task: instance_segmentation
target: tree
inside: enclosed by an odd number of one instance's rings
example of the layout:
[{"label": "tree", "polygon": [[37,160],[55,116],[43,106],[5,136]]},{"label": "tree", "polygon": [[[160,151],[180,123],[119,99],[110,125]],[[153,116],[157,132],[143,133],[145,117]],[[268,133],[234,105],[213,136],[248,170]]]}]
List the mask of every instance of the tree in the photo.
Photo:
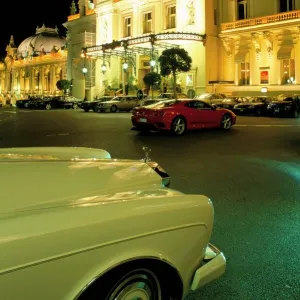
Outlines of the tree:
[{"label": "tree", "polygon": [[64,95],[66,94],[68,89],[70,89],[71,85],[71,82],[69,80],[63,79],[58,81],[57,81],[56,85],[59,90],[63,90],[64,91]]},{"label": "tree", "polygon": [[192,63],[192,59],[189,55],[187,51],[181,48],[171,48],[163,51],[161,55],[158,59],[160,66],[160,72],[162,76],[167,76],[171,74],[172,74],[173,78],[173,84],[174,96],[176,100],[177,98],[176,87],[176,77],[178,73],[183,72],[188,72],[191,68]]},{"label": "tree", "polygon": [[161,83],[161,78],[160,74],[159,74],[155,72],[149,72],[144,76],[143,80],[145,84],[146,85],[150,86],[152,91],[152,100],[153,98],[153,86],[156,85],[160,85]]}]

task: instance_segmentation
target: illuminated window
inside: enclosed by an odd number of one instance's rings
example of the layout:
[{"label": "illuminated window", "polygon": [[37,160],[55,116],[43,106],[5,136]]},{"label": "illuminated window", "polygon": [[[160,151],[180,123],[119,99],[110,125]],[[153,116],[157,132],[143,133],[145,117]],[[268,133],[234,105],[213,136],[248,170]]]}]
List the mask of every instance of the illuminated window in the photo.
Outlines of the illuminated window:
[{"label": "illuminated window", "polygon": [[151,33],[152,31],[152,12],[146,12],[145,14],[144,12],[143,19],[143,33]]},{"label": "illuminated window", "polygon": [[282,67],[282,71],[283,71],[281,83],[282,85],[291,84],[296,84],[295,77],[295,60],[293,59],[287,59],[282,61],[283,66]]},{"label": "illuminated window", "polygon": [[167,9],[167,16],[166,25],[166,29],[169,29],[176,28],[176,5],[171,5],[173,6],[168,6]]},{"label": "illuminated window", "polygon": [[295,10],[295,0],[279,0],[279,12],[286,12],[290,11]]},{"label": "illuminated window", "polygon": [[131,35],[131,17],[125,17],[124,20],[124,37],[130,37]]},{"label": "illuminated window", "polygon": [[246,0],[238,0],[237,3],[237,16],[238,20],[246,19],[248,15],[248,5]]},{"label": "illuminated window", "polygon": [[249,85],[250,83],[250,63],[241,63],[240,66],[240,78],[239,85]]}]

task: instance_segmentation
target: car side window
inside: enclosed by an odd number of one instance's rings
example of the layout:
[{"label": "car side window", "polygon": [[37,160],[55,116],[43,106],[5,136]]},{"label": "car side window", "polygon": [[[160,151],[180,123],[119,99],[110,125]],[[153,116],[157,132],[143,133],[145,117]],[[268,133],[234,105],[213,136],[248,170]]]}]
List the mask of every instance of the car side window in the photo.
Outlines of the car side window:
[{"label": "car side window", "polygon": [[204,102],[200,101],[193,101],[189,102],[185,105],[191,108],[200,109],[211,109],[211,106]]}]

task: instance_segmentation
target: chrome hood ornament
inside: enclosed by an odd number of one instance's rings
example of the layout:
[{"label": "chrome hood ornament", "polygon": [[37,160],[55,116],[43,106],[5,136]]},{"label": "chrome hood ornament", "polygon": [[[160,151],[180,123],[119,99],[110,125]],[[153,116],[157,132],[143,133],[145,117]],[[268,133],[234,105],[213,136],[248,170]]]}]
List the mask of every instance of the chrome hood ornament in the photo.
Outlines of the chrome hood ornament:
[{"label": "chrome hood ornament", "polygon": [[143,160],[144,162],[148,162],[152,160],[151,159],[149,156],[149,152],[151,152],[151,149],[149,147],[143,146],[142,148],[145,154],[145,158]]}]

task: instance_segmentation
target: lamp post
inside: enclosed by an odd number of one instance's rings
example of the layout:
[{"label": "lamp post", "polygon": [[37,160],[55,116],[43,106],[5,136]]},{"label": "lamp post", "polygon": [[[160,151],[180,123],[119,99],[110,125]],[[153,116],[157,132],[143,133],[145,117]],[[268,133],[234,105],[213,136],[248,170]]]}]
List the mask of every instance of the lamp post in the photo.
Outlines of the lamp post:
[{"label": "lamp post", "polygon": [[84,76],[85,92],[84,100],[82,101],[87,101],[87,96],[86,81],[86,75],[88,71],[88,70],[85,66],[82,68],[82,72]]}]

